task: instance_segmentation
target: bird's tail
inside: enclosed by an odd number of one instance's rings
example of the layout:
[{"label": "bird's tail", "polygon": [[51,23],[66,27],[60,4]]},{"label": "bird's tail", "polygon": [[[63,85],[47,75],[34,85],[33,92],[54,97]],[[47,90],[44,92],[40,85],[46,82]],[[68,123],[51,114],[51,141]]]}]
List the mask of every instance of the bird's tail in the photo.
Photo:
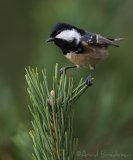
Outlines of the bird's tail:
[{"label": "bird's tail", "polygon": [[125,38],[117,38],[113,39],[111,38],[107,38],[114,43],[112,43],[112,44],[117,47],[119,47],[119,46],[116,42],[123,40]]},{"label": "bird's tail", "polygon": [[115,38],[114,41],[115,42],[123,40],[125,38]]}]

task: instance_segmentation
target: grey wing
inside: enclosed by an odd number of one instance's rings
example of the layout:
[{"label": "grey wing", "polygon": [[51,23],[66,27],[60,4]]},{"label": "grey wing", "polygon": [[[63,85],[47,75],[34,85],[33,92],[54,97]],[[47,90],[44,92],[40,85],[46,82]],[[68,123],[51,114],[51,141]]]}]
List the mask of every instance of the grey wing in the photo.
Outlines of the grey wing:
[{"label": "grey wing", "polygon": [[98,45],[101,46],[99,45],[104,46],[102,45],[107,46],[112,45],[113,46],[120,47],[115,43],[115,39],[106,38],[98,34],[93,33],[89,32],[86,31],[85,35],[83,35],[81,39],[81,43],[85,44],[85,43],[89,45],[89,44],[94,45]]}]

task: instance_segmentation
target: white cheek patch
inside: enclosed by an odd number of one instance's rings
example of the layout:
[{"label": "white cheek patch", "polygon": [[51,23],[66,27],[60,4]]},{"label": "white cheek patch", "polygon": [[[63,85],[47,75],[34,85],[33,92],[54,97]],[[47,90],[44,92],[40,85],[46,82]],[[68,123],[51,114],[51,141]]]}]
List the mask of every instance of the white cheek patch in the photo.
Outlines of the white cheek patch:
[{"label": "white cheek patch", "polygon": [[60,33],[56,36],[56,38],[62,39],[70,42],[74,40],[75,39],[77,43],[77,45],[80,41],[81,37],[80,33],[79,33],[74,29],[70,30],[65,30]]}]

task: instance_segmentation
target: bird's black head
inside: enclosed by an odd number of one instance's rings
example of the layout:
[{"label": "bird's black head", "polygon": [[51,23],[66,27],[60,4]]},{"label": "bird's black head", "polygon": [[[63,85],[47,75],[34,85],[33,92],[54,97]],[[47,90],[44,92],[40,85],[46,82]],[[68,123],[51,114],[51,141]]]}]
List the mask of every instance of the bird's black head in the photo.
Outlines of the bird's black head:
[{"label": "bird's black head", "polygon": [[77,47],[80,43],[81,36],[85,33],[85,31],[74,26],[68,24],[62,23],[57,23],[53,28],[49,38],[48,41],[49,42],[54,41],[55,44],[59,47],[60,47],[64,54],[65,53],[67,53],[65,52],[76,50]]}]

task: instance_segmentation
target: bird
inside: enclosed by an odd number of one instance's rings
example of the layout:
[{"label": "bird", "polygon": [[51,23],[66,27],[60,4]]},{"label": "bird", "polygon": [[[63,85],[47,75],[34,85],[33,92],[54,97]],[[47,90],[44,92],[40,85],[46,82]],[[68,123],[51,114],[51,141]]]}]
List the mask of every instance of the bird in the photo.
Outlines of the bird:
[{"label": "bird", "polygon": [[84,67],[89,69],[90,70],[89,74],[86,79],[85,82],[87,86],[91,86],[93,83],[93,75],[92,77],[95,68],[98,63],[105,59],[108,55],[108,47],[110,46],[119,47],[119,44],[118,46],[117,41],[119,41],[123,39],[124,38],[107,38],[99,34],[91,32],[88,31],[69,24],[61,22],[58,22],[53,28],[47,41],[48,42],[54,42],[56,46],[58,46],[61,50],[64,56],[75,65],[71,66],[62,67],[60,70],[60,73],[66,73],[66,70],[73,68]]}]

